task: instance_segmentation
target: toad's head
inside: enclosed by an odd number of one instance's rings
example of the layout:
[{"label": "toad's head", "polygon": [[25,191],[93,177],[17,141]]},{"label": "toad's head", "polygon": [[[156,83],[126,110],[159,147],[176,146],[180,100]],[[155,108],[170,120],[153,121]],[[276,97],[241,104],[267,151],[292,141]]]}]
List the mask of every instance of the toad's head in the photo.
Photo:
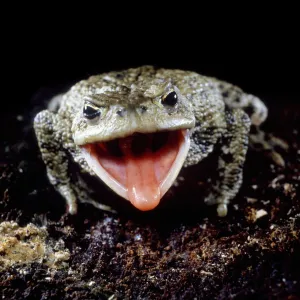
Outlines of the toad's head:
[{"label": "toad's head", "polygon": [[74,119],[72,129],[74,141],[82,150],[83,155],[88,164],[97,176],[113,190],[122,197],[128,200],[137,208],[144,211],[153,209],[159,204],[160,200],[173,183],[182,167],[188,152],[190,144],[190,131],[195,125],[195,118],[189,102],[172,82],[172,78],[156,78],[143,76],[136,80],[110,80],[106,77],[106,84],[101,86],[92,83],[83,97],[81,106]]}]

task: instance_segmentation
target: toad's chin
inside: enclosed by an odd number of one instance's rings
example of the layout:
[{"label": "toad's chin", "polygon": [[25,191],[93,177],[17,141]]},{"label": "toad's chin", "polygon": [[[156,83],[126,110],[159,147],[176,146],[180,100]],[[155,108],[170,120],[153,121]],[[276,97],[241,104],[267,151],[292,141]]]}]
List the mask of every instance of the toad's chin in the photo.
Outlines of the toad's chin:
[{"label": "toad's chin", "polygon": [[105,142],[97,142],[86,144],[81,146],[82,152],[85,159],[90,167],[104,183],[120,196],[130,201],[134,206],[140,210],[145,211],[154,209],[159,203],[164,194],[166,193],[173,183],[182,167],[188,152],[190,144],[189,130],[185,129],[184,130],[168,131],[149,134],[143,134],[137,133],[127,137]]}]

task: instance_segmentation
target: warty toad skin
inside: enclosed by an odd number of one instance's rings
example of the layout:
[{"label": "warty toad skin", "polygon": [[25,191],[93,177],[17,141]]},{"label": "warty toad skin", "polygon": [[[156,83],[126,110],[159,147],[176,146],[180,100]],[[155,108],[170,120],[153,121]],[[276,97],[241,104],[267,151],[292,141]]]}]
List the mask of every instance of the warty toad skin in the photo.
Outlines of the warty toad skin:
[{"label": "warty toad skin", "polygon": [[[171,186],[181,169],[198,164],[213,152],[218,145],[221,150],[218,158],[217,179],[212,184],[210,192],[204,200],[209,205],[216,204],[218,216],[226,216],[228,203],[238,192],[242,182],[243,167],[247,150],[250,126],[258,126],[267,118],[267,108],[257,97],[243,92],[240,88],[225,82],[189,71],[161,69],[156,69],[150,66],[143,67],[93,76],[76,84],[65,94],[61,96],[58,109],[54,111],[48,109],[37,114],[34,121],[34,127],[43,160],[46,164],[48,177],[50,181],[67,202],[69,213],[75,214],[77,210],[77,201],[88,202],[101,209],[112,210],[108,206],[101,204],[101,195],[93,200],[89,194],[89,187],[82,183],[80,176],[81,172],[98,177],[116,193],[133,204],[138,209],[144,211],[154,209]],[[69,167],[72,162],[80,167],[80,172],[71,176]]]}]

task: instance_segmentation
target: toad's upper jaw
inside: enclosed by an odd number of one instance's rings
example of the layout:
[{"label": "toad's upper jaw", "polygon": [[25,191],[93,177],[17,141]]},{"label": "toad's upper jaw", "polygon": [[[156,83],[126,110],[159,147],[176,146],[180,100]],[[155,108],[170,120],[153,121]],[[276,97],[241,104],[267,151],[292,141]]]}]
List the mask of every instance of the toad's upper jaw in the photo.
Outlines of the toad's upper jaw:
[{"label": "toad's upper jaw", "polygon": [[81,146],[84,157],[90,167],[109,187],[122,197],[128,200],[137,208],[143,211],[154,209],[159,204],[160,200],[173,183],[182,167],[188,152],[190,144],[189,129],[164,132],[152,134],[140,134],[114,140],[110,142],[91,143]]}]

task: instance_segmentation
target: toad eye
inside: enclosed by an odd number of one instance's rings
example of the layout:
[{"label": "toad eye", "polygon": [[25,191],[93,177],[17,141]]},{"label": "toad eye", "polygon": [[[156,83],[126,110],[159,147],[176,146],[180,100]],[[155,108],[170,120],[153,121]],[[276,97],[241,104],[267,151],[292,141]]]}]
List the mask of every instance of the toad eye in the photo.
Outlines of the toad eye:
[{"label": "toad eye", "polygon": [[173,91],[171,92],[162,98],[162,102],[164,105],[175,106],[178,100],[178,97],[175,91]]},{"label": "toad eye", "polygon": [[100,108],[96,106],[90,102],[85,102],[84,105],[83,109],[83,113],[84,117],[90,120],[100,116],[101,112],[100,113]]}]

